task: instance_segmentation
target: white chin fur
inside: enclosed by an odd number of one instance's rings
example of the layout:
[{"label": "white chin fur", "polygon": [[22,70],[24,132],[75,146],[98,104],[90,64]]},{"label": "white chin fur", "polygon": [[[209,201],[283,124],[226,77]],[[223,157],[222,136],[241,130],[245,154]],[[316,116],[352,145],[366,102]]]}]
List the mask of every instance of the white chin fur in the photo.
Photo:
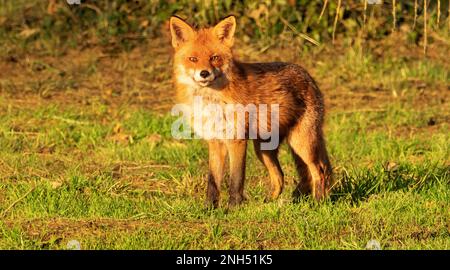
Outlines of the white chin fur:
[{"label": "white chin fur", "polygon": [[203,87],[205,87],[211,84],[211,82],[210,81],[206,81],[204,82],[197,82],[198,84],[199,85]]}]

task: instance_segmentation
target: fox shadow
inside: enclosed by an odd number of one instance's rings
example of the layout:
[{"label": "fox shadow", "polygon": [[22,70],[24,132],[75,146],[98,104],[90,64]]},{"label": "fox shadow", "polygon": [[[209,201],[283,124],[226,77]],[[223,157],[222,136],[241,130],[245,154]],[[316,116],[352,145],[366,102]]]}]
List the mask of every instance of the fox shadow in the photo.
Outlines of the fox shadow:
[{"label": "fox shadow", "polygon": [[[438,183],[450,184],[450,167],[444,167],[434,166],[426,169],[422,167],[412,167],[409,165],[400,165],[393,168],[388,168],[388,166],[381,166],[373,168],[356,171],[341,170],[334,175],[335,180],[329,195],[329,200],[333,203],[344,200],[349,200],[352,204],[357,204],[366,200],[373,195],[389,192],[402,191],[408,191],[412,190],[416,192],[426,189]],[[311,197],[309,194],[293,193],[293,202],[298,203]]]}]

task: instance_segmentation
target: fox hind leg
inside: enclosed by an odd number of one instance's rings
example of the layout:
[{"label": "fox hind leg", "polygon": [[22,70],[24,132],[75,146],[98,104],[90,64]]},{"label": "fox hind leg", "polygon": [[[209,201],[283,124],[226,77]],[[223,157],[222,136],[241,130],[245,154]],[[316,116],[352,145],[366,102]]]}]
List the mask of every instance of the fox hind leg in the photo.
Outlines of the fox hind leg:
[{"label": "fox hind leg", "polygon": [[332,171],[327,152],[325,147],[325,143],[320,126],[316,125],[308,125],[308,123],[304,121],[300,121],[291,131],[288,137],[288,143],[293,151],[298,171],[302,180],[297,187],[296,192],[304,192],[311,193],[316,200],[319,200],[325,197],[331,184],[331,175]]},{"label": "fox hind leg", "polygon": [[299,180],[298,184],[293,193],[294,200],[298,200],[301,196],[305,196],[306,195],[311,194],[311,189],[312,177],[307,165],[302,159],[299,155],[298,156],[292,148],[291,147],[291,152],[294,159],[295,164],[298,175],[300,179]]}]

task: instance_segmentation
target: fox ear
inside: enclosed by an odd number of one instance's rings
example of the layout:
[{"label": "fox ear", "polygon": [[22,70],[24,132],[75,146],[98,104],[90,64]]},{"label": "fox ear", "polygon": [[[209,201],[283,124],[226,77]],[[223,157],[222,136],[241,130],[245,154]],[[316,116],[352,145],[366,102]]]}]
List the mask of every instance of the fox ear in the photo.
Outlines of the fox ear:
[{"label": "fox ear", "polygon": [[234,16],[228,16],[217,24],[214,28],[213,30],[214,34],[218,37],[221,42],[230,47],[233,45],[234,41],[234,34],[236,27],[236,20]]},{"label": "fox ear", "polygon": [[172,39],[172,45],[174,48],[178,48],[181,44],[190,40],[194,38],[195,34],[195,32],[193,28],[187,23],[183,20],[173,15],[170,19],[170,28]]}]

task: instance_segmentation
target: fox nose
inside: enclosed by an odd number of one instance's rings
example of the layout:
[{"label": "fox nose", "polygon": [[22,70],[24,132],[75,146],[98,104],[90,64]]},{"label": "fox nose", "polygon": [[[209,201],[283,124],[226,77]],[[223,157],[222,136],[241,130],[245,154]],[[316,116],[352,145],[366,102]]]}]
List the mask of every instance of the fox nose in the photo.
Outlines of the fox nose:
[{"label": "fox nose", "polygon": [[210,72],[206,70],[202,70],[200,73],[200,76],[203,78],[207,78],[210,74]]}]

